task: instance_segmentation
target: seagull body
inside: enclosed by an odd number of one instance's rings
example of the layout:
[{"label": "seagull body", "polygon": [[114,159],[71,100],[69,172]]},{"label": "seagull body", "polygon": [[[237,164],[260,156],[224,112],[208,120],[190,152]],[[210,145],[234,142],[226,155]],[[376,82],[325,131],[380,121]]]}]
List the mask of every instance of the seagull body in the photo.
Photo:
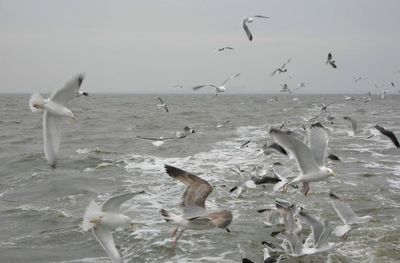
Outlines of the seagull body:
[{"label": "seagull body", "polygon": [[43,112],[43,128],[44,148],[45,156],[54,171],[56,167],[61,138],[60,117],[67,117],[75,119],[74,114],[64,105],[75,97],[83,96],[81,95],[88,96],[87,92],[80,91],[80,87],[83,81],[83,75],[81,74],[71,80],[62,88],[53,92],[48,99],[45,99],[40,95],[36,93],[32,95],[29,104],[32,112],[39,113]]},{"label": "seagull body", "polygon": [[233,50],[234,48],[228,46],[226,47],[222,47],[218,49],[219,53],[220,51],[229,50]]},{"label": "seagull body", "polygon": [[302,182],[303,186],[304,194],[307,195],[309,188],[309,182],[313,182],[323,180],[334,175],[333,171],[325,166],[325,158],[326,150],[329,139],[325,130],[320,127],[312,127],[309,136],[310,147],[309,147],[293,136],[285,132],[275,128],[271,128],[269,132],[273,139],[289,153],[289,157],[295,158],[301,175],[287,179],[284,186],[284,190],[286,190],[286,186]]},{"label": "seagull body", "polygon": [[216,95],[217,97],[218,93],[224,92],[226,91],[226,87],[225,86],[227,82],[233,78],[240,76],[240,73],[236,73],[238,74],[233,75],[228,78],[219,86],[218,86],[211,84],[200,85],[193,87],[194,92],[195,91],[204,87],[208,87],[206,86],[212,87],[216,89]]},{"label": "seagull body", "polygon": [[178,139],[184,138],[190,135],[191,134],[195,133],[195,131],[192,127],[188,126],[185,126],[183,130],[184,131],[177,131],[176,134],[176,138],[180,138]]},{"label": "seagull body", "polygon": [[[180,169],[165,164],[165,168],[168,175],[178,180],[187,186],[186,190],[182,197],[181,207],[183,208],[183,215],[177,215],[169,212],[163,209],[160,210],[160,213],[167,222],[172,222],[178,225],[173,232],[171,237],[177,236],[176,237],[173,242],[174,247],[186,228],[187,229],[200,230],[209,229],[217,227],[225,229],[229,232],[228,227],[232,220],[232,212],[224,210],[215,212],[207,212],[205,209],[205,203],[206,199],[213,189],[211,185],[206,181],[195,175]],[[177,234],[179,227],[183,228],[179,234]]]},{"label": "seagull body", "polygon": [[350,205],[345,202],[333,193],[329,194],[331,201],[331,203],[338,215],[345,224],[346,225],[340,226],[335,227],[335,234],[343,240],[347,239],[349,232],[353,229],[358,225],[368,222],[373,218],[369,215],[360,217],[354,213]]},{"label": "seagull body", "polygon": [[354,81],[356,82],[354,83],[358,83],[361,79],[362,81],[362,77],[358,77],[352,76]]},{"label": "seagull body", "polygon": [[128,193],[111,197],[103,203],[101,207],[92,200],[86,210],[83,217],[82,229],[85,231],[91,229],[95,237],[101,245],[108,255],[113,263],[121,263],[123,262],[119,253],[115,246],[114,240],[109,228],[126,227],[133,227],[133,222],[131,218],[120,213],[119,209],[122,204],[135,196],[144,192],[143,191],[136,193]]},{"label": "seagull body", "polygon": [[271,77],[275,75],[277,73],[279,74],[287,72],[287,70],[286,66],[289,62],[290,64],[291,59],[288,59],[281,67],[276,69],[270,74],[271,76]]},{"label": "seagull body", "polygon": [[328,58],[327,56],[326,64],[328,64],[334,68],[337,68],[335,60],[334,61],[331,53],[328,53]]},{"label": "seagull body", "polygon": [[249,30],[248,23],[252,23],[253,22],[255,18],[270,18],[270,17],[259,15],[254,15],[256,16],[249,17],[245,17],[242,21],[243,28],[250,42],[251,40],[252,42],[253,38],[251,31]]},{"label": "seagull body", "polygon": [[287,84],[281,84],[282,88],[280,91],[281,92],[285,92],[292,93],[292,90],[289,89]]},{"label": "seagull body", "polygon": [[164,102],[160,97],[157,97],[157,98],[160,102],[160,104],[157,104],[157,108],[160,109],[164,108],[168,114],[169,112],[169,110],[167,106]]},{"label": "seagull body", "polygon": [[158,147],[162,145],[167,141],[181,139],[185,137],[172,137],[166,138],[162,137],[156,138],[145,137],[139,136],[135,136],[138,138],[147,141],[151,142],[154,146]]}]

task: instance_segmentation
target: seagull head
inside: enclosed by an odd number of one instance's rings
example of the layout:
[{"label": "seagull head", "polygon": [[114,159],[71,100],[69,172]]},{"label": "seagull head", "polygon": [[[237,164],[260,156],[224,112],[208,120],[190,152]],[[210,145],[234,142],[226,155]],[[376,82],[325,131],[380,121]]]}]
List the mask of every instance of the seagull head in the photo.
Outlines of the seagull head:
[{"label": "seagull head", "polygon": [[225,92],[226,90],[225,86],[221,86],[217,88],[217,91],[220,92]]},{"label": "seagull head", "polygon": [[335,176],[335,174],[331,168],[326,168],[327,175],[330,176]]}]

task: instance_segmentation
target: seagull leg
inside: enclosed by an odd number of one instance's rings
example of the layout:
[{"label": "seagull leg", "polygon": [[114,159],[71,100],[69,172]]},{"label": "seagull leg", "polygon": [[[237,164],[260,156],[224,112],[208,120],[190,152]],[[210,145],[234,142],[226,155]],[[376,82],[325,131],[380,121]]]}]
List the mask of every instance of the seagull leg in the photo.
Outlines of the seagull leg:
[{"label": "seagull leg", "polygon": [[304,182],[302,184],[302,188],[301,190],[304,194],[306,197],[308,193],[310,188],[309,185],[309,183],[308,182]]},{"label": "seagull leg", "polygon": [[171,234],[171,238],[173,238],[176,234],[179,228],[179,224],[172,232]]},{"label": "seagull leg", "polygon": [[184,231],[184,229],[182,230],[181,231],[177,236],[173,242],[173,247],[175,247],[177,242],[182,235]]}]

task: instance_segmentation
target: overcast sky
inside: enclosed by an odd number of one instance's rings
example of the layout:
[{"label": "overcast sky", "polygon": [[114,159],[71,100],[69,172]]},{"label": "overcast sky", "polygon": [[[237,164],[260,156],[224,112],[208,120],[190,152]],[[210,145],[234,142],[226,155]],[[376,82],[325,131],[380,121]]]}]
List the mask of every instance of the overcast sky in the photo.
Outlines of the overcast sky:
[{"label": "overcast sky", "polygon": [[[226,93],[279,93],[280,84],[286,83],[292,88],[301,82],[307,82],[304,93],[364,93],[369,90],[376,91],[374,84],[386,83],[387,88],[391,80],[397,85],[391,92],[397,92],[400,88],[400,51],[400,0],[264,0],[260,1],[244,0],[148,0],[132,1],[70,0],[66,1],[42,0],[28,1],[0,0],[0,92],[48,92],[58,88],[77,73],[85,72],[84,89],[93,93],[158,93],[193,92],[190,87],[200,84],[218,84],[231,75],[241,72],[241,76],[229,82]],[[255,38],[249,43],[242,27],[243,16],[266,15],[272,18],[256,20],[249,26]],[[271,78],[270,73],[289,58],[293,60],[288,66],[288,72]],[[324,64],[328,53],[332,52],[339,68],[334,69]],[[218,47],[231,46],[235,49],[217,53]],[[352,75],[364,77],[357,85],[353,80]],[[199,92],[210,93],[215,92],[210,88]],[[185,89],[174,88],[176,84],[184,85]]]}]

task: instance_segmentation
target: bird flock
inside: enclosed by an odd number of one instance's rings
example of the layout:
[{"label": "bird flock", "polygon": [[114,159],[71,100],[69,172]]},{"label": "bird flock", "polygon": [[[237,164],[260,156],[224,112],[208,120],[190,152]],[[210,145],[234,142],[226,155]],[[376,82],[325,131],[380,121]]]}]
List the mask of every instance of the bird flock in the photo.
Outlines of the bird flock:
[{"label": "bird flock", "polygon": [[[260,154],[281,156],[282,160],[273,165],[273,176],[256,177],[244,175],[240,168],[231,170],[240,177],[240,183],[228,191],[238,197],[248,189],[255,188],[259,185],[273,184],[272,191],[281,192],[290,195],[297,191],[306,196],[312,195],[311,183],[315,184],[335,176],[334,170],[326,166],[326,159],[341,161],[335,154],[327,154],[329,138],[327,130],[324,125],[335,119],[328,113],[328,107],[321,97],[321,111],[317,116],[299,116],[305,124],[295,129],[286,129],[287,122],[283,122],[280,127],[271,127],[268,134],[273,143],[260,146]],[[272,234],[278,242],[274,243],[264,242],[264,262],[281,262],[288,256],[296,257],[329,251],[335,247],[332,231],[342,241],[346,240],[353,229],[363,226],[373,219],[370,215],[359,216],[352,210],[350,203],[335,193],[327,192],[326,197],[344,225],[338,225],[332,230],[329,222],[311,214],[309,209],[300,204],[277,198],[273,199],[276,208],[262,209],[257,212],[265,214],[266,226],[283,225],[283,230]],[[181,213],[176,214],[164,208],[159,209],[159,218],[175,225],[171,235],[173,248],[186,230],[200,231],[217,227],[231,233],[229,226],[235,219],[234,214],[227,210],[209,211],[206,207],[206,200],[213,190],[210,183],[196,175],[180,168],[165,164],[165,174],[186,186],[180,205]],[[80,90],[84,77],[83,73],[71,79],[63,88],[54,91],[47,99],[36,93],[31,96],[29,103],[30,108],[34,113],[43,113],[43,135],[45,156],[52,170],[56,170],[61,141],[61,131],[60,126],[61,118],[66,117],[76,121],[75,115],[65,105],[74,98],[90,94]],[[114,242],[112,230],[119,227],[134,228],[133,220],[120,212],[121,205],[145,191],[126,193],[111,197],[100,206],[92,200],[84,213],[81,227],[85,231],[91,230],[93,234],[113,263],[120,263],[124,261]],[[187,126],[172,137],[150,138],[146,136],[136,136],[139,139],[151,142],[156,147],[163,145],[166,141],[186,138],[196,131],[191,127]],[[240,76],[240,72],[227,78],[220,84],[203,84],[192,87],[194,91],[208,87],[215,88],[215,96],[226,91],[226,84],[231,80]],[[270,18],[260,15],[245,17],[242,21],[243,29],[249,41],[253,41],[253,36],[248,24]],[[377,124],[375,128],[392,141],[395,147],[400,148],[400,144],[393,132]],[[287,66],[292,60],[288,59],[271,73],[271,77],[288,72]],[[352,136],[358,136],[357,121],[349,116],[343,116],[343,119],[349,121],[352,127]],[[290,89],[286,83],[282,84],[282,92],[291,93],[298,89],[306,87],[306,82],[300,82],[295,89]],[[156,97],[158,109],[169,113],[170,109],[162,98]],[[337,64],[329,52],[325,64],[336,70]],[[382,99],[388,91],[385,87],[376,85]],[[230,120],[217,121],[216,127],[220,128],[228,124]],[[226,46],[218,49],[218,51],[234,51],[234,47]],[[253,141],[249,140],[240,145],[241,149],[245,148]],[[296,163],[298,169],[292,170],[288,165],[292,162]],[[254,262],[250,259],[241,255],[242,262]],[[361,82],[362,77],[353,76],[355,83]],[[361,98],[367,102],[371,100],[371,94],[366,98]],[[317,120],[324,115],[325,123]],[[271,101],[278,101],[278,97],[274,96]],[[239,245],[239,254],[243,253]],[[350,97],[344,99],[349,100],[354,99]],[[183,89],[182,85],[175,86]],[[396,87],[392,81],[391,86]],[[306,232],[310,235],[303,236]]]}]

